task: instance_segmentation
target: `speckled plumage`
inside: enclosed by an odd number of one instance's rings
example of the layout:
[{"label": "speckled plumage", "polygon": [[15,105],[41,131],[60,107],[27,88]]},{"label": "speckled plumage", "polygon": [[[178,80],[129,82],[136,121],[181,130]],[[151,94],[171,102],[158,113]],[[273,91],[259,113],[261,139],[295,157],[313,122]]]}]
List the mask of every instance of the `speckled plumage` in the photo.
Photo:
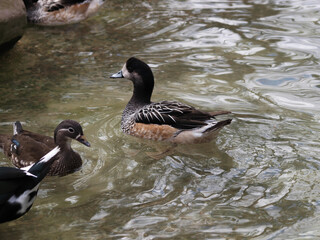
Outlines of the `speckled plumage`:
[{"label": "speckled plumage", "polygon": [[211,141],[217,134],[222,127],[231,123],[231,119],[221,121],[217,121],[215,116],[227,114],[231,113],[227,111],[205,112],[183,103],[172,101],[151,102],[151,97],[154,85],[154,79],[153,74],[150,68],[147,64],[136,58],[129,58],[121,71],[111,76],[113,78],[126,78],[132,81],[134,85],[134,90],[131,98],[123,112],[121,124],[122,130],[126,133],[135,136],[154,140],[169,141],[175,143],[201,143]]}]

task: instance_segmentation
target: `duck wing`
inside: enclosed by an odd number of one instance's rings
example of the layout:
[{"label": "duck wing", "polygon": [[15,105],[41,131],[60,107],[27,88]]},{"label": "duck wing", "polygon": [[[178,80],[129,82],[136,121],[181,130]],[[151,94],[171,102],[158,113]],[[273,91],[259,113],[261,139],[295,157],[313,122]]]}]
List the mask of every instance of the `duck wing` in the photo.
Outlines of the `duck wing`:
[{"label": "duck wing", "polygon": [[28,166],[40,160],[40,158],[53,149],[53,148],[42,142],[38,141],[34,139],[29,136],[21,134],[18,134],[13,136],[11,140],[12,142],[11,152],[13,156],[12,161],[15,166],[20,168]]},{"label": "duck wing", "polygon": [[[194,107],[179,102],[171,101],[160,101],[162,102],[152,103],[147,105],[138,111],[135,115],[135,121],[140,123],[151,124],[157,124],[161,125],[166,124],[181,130],[185,129],[189,129],[198,128],[207,125],[209,121],[216,121],[213,114],[195,109]],[[220,116],[223,112],[215,112]],[[223,114],[228,113],[227,111]]]},{"label": "duck wing", "polygon": [[26,130],[23,130],[23,131],[16,135],[14,136],[24,136],[22,137],[31,139],[36,142],[44,144],[48,147],[52,149],[52,148],[56,147],[56,144],[54,142],[54,138],[44,135],[43,135],[36,133],[31,132]]},{"label": "duck wing", "polygon": [[36,176],[29,174],[25,171],[16,168],[6,167],[0,167],[0,206],[6,202],[8,198],[12,196],[19,188],[21,184],[25,183],[30,180],[36,179]]}]

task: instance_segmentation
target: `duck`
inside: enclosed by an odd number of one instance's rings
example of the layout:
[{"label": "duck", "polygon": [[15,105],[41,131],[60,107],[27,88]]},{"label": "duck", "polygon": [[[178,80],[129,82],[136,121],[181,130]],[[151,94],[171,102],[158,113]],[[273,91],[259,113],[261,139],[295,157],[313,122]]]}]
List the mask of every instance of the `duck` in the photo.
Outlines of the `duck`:
[{"label": "duck", "polygon": [[20,169],[11,167],[0,167],[0,223],[2,223],[14,220],[22,216],[28,212],[31,208],[36,198],[40,183],[44,178],[50,170],[50,166],[54,163],[54,157],[61,151],[60,147],[56,146],[44,156],[37,162],[30,166],[25,168]]},{"label": "duck", "polygon": [[223,127],[231,123],[232,119],[229,118],[225,120],[218,121],[215,116],[230,114],[230,111],[221,111],[207,112],[199,110],[192,106],[176,101],[169,101],[151,102],[151,98],[154,86],[154,77],[151,69],[146,63],[135,57],[131,57],[126,62],[120,71],[110,76],[112,78],[125,78],[133,82],[133,94],[126,106],[123,112],[121,122],[121,128],[124,133],[137,137],[158,141],[167,141],[176,144],[191,144],[204,143],[212,141]]},{"label": "duck", "polygon": [[104,2],[104,0],[23,0],[26,7],[27,13],[27,18],[29,22],[41,25],[58,25],[76,23],[81,21],[94,14],[101,6]]},{"label": "duck", "polygon": [[64,120],[54,129],[54,138],[29,131],[23,129],[21,123],[17,120],[13,125],[13,136],[5,134],[0,134],[0,146],[7,157],[11,158],[11,161],[16,167],[21,168],[31,165],[38,161],[44,155],[57,146],[60,146],[60,152],[56,155],[48,173],[49,176],[63,176],[74,172],[81,168],[82,162],[80,155],[71,148],[71,140],[74,139],[88,147],[90,147],[90,143],[86,140],[81,126],[77,121],[71,120]]}]

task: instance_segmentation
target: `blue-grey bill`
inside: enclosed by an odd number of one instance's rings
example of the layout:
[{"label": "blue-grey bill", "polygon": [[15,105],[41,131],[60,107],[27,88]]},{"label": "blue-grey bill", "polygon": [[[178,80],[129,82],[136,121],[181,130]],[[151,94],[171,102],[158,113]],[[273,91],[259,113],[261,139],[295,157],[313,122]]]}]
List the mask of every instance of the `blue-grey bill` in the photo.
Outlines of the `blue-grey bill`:
[{"label": "blue-grey bill", "polygon": [[114,74],[109,77],[111,78],[123,78],[123,75],[121,69],[119,72]]}]

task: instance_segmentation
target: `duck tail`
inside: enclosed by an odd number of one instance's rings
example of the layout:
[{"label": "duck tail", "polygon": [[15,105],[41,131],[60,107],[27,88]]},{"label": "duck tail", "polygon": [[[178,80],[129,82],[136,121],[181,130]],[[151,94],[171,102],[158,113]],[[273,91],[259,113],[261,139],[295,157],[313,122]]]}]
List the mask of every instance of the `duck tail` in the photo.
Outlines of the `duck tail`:
[{"label": "duck tail", "polygon": [[23,130],[22,126],[20,122],[21,121],[16,121],[13,125],[13,135],[15,135],[21,133]]},{"label": "duck tail", "polygon": [[209,132],[218,130],[225,126],[230,124],[232,120],[233,119],[229,119],[221,121],[206,129],[203,133],[209,133]]}]

